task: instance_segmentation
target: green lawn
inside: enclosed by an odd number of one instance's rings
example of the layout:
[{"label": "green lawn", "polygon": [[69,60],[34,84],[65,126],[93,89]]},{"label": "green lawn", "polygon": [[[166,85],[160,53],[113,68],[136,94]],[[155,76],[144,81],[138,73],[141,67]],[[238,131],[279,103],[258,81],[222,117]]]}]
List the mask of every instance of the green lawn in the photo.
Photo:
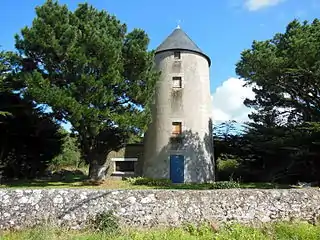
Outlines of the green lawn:
[{"label": "green lawn", "polygon": [[167,181],[138,178],[128,181],[119,179],[109,178],[103,182],[98,184],[86,181],[87,176],[84,169],[83,171],[71,169],[67,170],[63,170],[63,174],[54,176],[46,180],[16,180],[3,183],[0,188],[26,188],[30,189],[49,188],[85,188],[108,189],[171,189],[194,190],[206,190],[216,188],[243,188],[271,189],[278,188],[283,189],[290,188],[290,186],[270,183],[247,183],[225,182],[218,182],[214,184],[172,184]]},{"label": "green lawn", "polygon": [[[70,181],[49,181],[41,180],[23,181],[21,180],[13,181],[0,185],[0,189],[3,188],[13,188],[22,189],[26,188],[30,189],[53,188],[84,188],[107,189],[170,189],[193,190],[206,190],[211,189],[211,184],[172,184],[164,186],[146,185],[135,185],[129,182],[124,180],[112,179],[111,178],[106,180],[100,184],[96,184],[88,183],[85,181],[80,180]],[[277,188],[284,189],[290,187],[287,185],[283,185],[267,183],[240,183],[240,188],[251,189],[257,188],[260,189],[273,189]]]},{"label": "green lawn", "polygon": [[83,231],[70,231],[59,228],[38,227],[38,228],[20,231],[11,231],[2,233],[2,238],[0,234],[0,239],[7,240],[90,240],[171,240],[175,240],[179,239],[184,240],[263,240],[273,240],[277,239],[282,240],[320,240],[320,226],[316,226],[306,223],[301,222],[299,223],[281,223],[265,225],[257,228],[236,224],[224,226],[210,225],[205,225],[197,228],[193,226],[188,226],[181,228],[142,230],[123,230],[117,233],[111,235],[103,232],[95,232],[91,230]]},{"label": "green lawn", "polygon": [[143,186],[133,185],[123,180],[108,179],[103,182],[104,183],[98,184],[91,183],[84,181],[75,181],[71,182],[59,181],[49,181],[41,180],[23,181],[21,180],[17,181],[13,181],[0,185],[0,190],[1,188],[20,189],[32,189],[55,188],[82,188],[105,189],[153,189],[156,187],[150,186]]}]

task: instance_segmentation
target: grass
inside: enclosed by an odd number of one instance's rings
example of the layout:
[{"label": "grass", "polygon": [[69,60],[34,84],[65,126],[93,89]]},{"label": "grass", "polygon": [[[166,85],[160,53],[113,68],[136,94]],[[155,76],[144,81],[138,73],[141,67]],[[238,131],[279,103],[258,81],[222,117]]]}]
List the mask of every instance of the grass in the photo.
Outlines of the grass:
[{"label": "grass", "polygon": [[101,189],[139,189],[153,189],[156,187],[150,186],[145,186],[133,185],[128,182],[123,180],[115,179],[110,178],[99,184],[95,184],[80,180],[71,181],[67,181],[35,180],[23,180],[11,181],[4,184],[0,186],[0,190],[1,188],[20,189],[42,189],[47,188],[45,189],[56,188],[74,188],[74,189],[78,188]]},{"label": "grass", "polygon": [[[152,189],[160,189],[195,190],[205,190],[212,189],[212,184],[171,184],[165,181],[163,182],[141,179],[140,183],[136,184],[135,182],[112,178],[107,178],[104,182],[97,184],[91,183],[86,181],[87,175],[85,168],[80,171],[79,169],[63,169],[63,174],[54,176],[49,179],[23,180],[14,180],[7,182],[3,183],[0,188],[21,189],[32,189],[55,188],[81,188],[104,189],[121,189],[125,190]],[[229,188],[233,188],[238,187],[246,189],[276,189],[274,188],[285,189],[290,188],[290,186],[282,184],[270,183],[238,183],[233,185],[228,184]],[[220,182],[221,188],[225,188],[224,185]]]},{"label": "grass", "polygon": [[[114,179],[110,178],[97,185],[85,182],[81,180],[67,181],[38,180],[20,180],[8,182],[0,186],[0,188],[23,189],[32,189],[55,188],[79,188],[102,189],[120,189],[127,190],[160,189],[195,190],[207,190],[211,188],[211,184],[171,184],[167,186],[140,185],[135,185],[127,181],[119,179]],[[276,188],[285,189],[290,187],[288,185],[284,185],[268,183],[240,183],[240,188],[249,189],[256,189],[254,188],[263,189],[274,189]]]},{"label": "grass", "polygon": [[156,229],[140,230],[123,230],[117,233],[109,234],[102,232],[95,232],[91,230],[79,231],[66,230],[59,228],[45,227],[47,226],[38,227],[21,231],[8,231],[1,234],[0,239],[5,240],[89,240],[161,240],[174,240],[178,239],[189,240],[259,240],[272,240],[276,239],[283,240],[320,240],[320,226],[302,222],[291,223],[281,222],[279,223],[268,224],[258,227],[247,226],[238,224],[227,224],[229,225],[219,227],[207,224],[197,227],[190,225],[179,228]]}]

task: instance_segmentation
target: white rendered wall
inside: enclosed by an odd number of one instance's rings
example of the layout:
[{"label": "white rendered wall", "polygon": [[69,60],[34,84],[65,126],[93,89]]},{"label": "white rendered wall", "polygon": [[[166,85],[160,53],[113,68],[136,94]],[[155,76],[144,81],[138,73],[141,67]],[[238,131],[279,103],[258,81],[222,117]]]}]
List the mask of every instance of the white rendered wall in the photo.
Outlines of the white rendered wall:
[{"label": "white rendered wall", "polygon": [[[181,154],[185,156],[185,170],[184,172],[185,182],[206,182],[214,180],[214,168],[212,148],[212,133],[209,128],[212,111],[212,105],[210,91],[209,66],[206,58],[199,54],[187,51],[181,51],[181,58],[180,62],[174,59],[173,50],[156,54],[155,61],[157,70],[161,71],[161,75],[156,87],[156,91],[152,115],[152,124],[150,125],[146,135],[144,156],[143,175],[152,178],[169,178],[170,158],[170,154]],[[173,121],[181,121],[184,141],[178,148],[173,148],[170,142]],[[172,76],[182,76],[182,90],[176,90],[172,88]],[[177,67],[180,63],[180,69]]]}]

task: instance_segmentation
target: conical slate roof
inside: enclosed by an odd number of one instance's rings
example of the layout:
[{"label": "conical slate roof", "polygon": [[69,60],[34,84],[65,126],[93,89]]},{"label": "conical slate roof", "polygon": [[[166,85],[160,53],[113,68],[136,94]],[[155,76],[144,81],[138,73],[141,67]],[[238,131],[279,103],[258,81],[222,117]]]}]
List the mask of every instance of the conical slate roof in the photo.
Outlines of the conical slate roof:
[{"label": "conical slate roof", "polygon": [[203,55],[208,61],[210,67],[211,62],[210,58],[205,54],[203,52],[190,38],[185,32],[178,27],[158,46],[155,52],[158,53],[166,51],[179,50],[185,50],[195,52]]}]

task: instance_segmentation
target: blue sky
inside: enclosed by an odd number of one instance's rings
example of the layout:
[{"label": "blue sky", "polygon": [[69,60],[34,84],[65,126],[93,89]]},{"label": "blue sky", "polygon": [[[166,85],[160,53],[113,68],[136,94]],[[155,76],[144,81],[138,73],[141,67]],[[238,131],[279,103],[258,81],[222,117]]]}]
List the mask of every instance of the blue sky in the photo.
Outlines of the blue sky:
[{"label": "blue sky", "polygon": [[[99,9],[103,9],[117,16],[120,20],[128,25],[129,29],[136,28],[142,28],[148,33],[151,40],[150,49],[158,46],[175,28],[179,19],[181,27],[212,60],[211,73],[211,91],[213,99],[213,114],[216,121],[233,119],[241,121],[246,119],[248,111],[242,104],[242,99],[247,96],[252,97],[251,89],[243,89],[242,82],[235,74],[235,63],[239,60],[241,51],[250,47],[253,40],[263,40],[271,38],[276,32],[283,32],[287,23],[295,18],[302,20],[313,20],[320,11],[320,0],[196,0],[163,0],[159,1],[141,0],[89,0],[88,2]],[[35,16],[34,6],[43,4],[45,0],[1,0],[0,15],[0,23],[1,31],[0,44],[4,50],[14,50],[14,34],[19,32],[21,28],[32,23],[32,20]],[[60,0],[59,2],[68,5],[71,10],[75,9],[78,3],[84,2],[77,0]]]}]

